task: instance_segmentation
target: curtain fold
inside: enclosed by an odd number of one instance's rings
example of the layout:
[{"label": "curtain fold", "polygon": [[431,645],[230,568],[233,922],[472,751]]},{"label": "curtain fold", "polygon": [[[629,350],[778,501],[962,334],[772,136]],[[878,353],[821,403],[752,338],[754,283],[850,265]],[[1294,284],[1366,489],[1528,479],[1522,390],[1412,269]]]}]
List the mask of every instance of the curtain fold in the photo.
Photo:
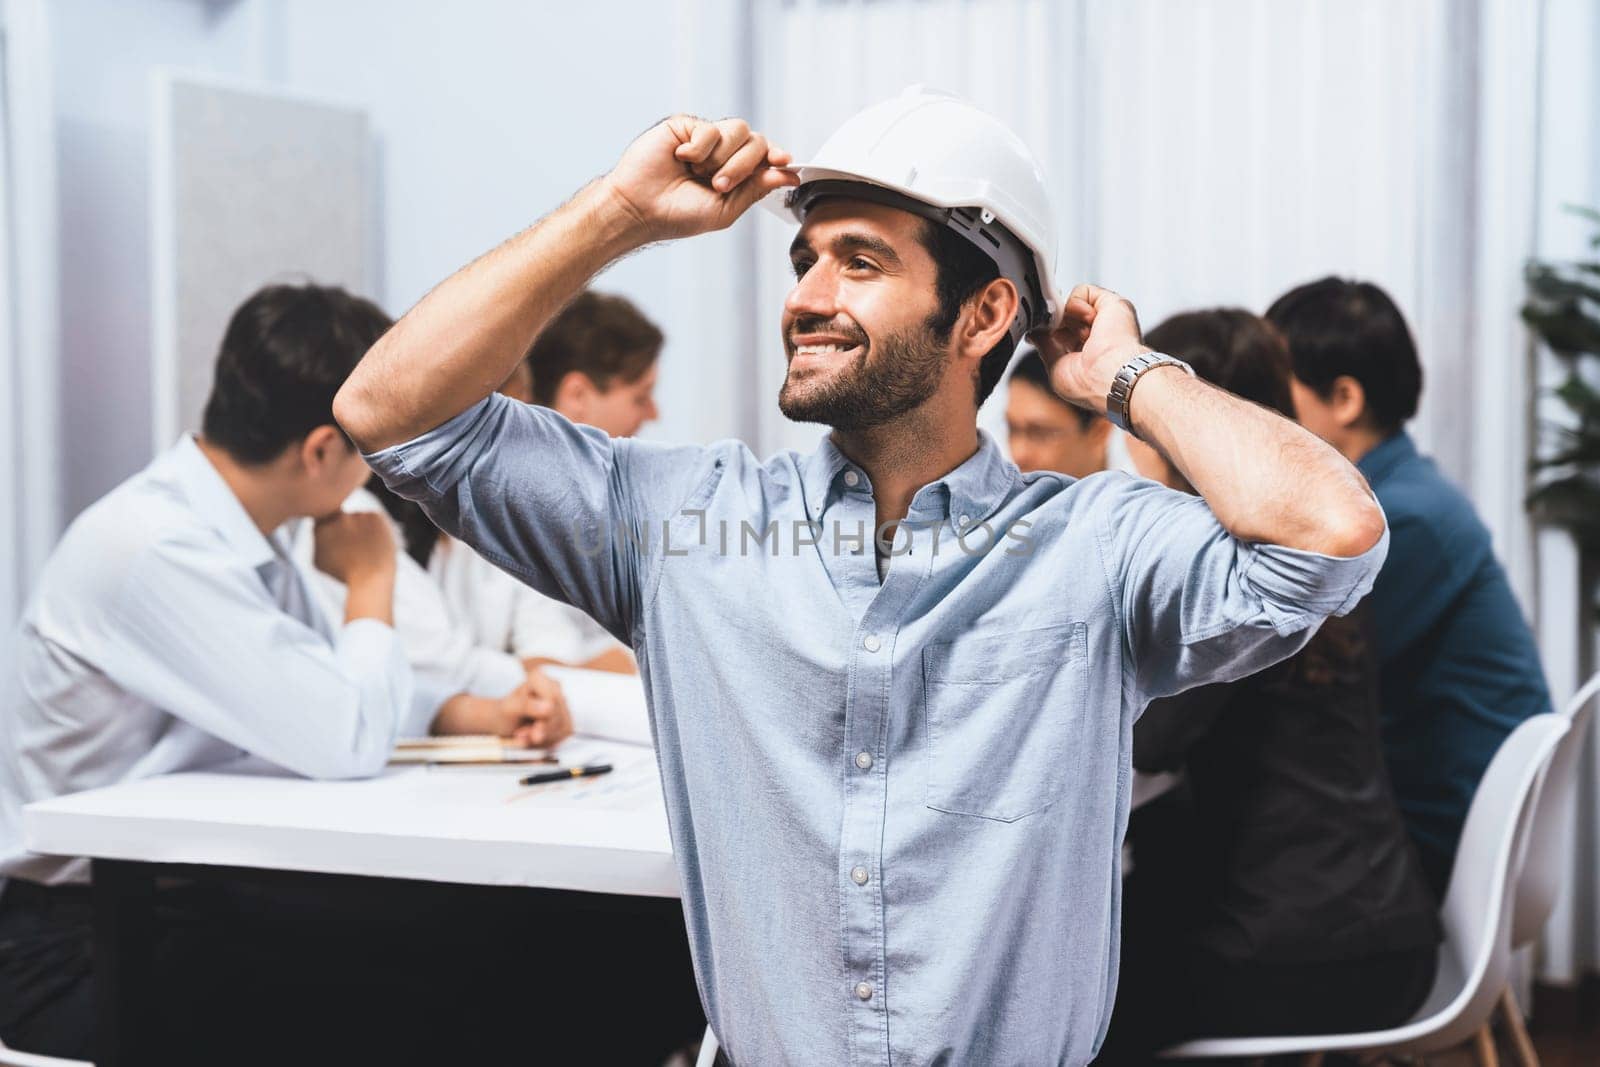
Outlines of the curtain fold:
[{"label": "curtain fold", "polygon": [[4,0],[0,5],[0,253],[0,451],[0,666],[0,694],[11,678],[13,627],[32,580],[53,545],[60,523],[59,449],[57,442],[57,369],[59,364],[56,243],[55,150],[48,36],[43,0]]}]

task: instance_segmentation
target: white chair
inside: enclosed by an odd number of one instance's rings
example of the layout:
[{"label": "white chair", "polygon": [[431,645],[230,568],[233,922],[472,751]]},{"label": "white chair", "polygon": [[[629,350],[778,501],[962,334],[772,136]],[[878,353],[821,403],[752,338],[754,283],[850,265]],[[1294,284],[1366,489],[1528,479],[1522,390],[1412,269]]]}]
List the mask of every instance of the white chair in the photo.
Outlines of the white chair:
[{"label": "white chair", "polygon": [[90,1062],[13,1051],[0,1042],[0,1067],[94,1067]]},{"label": "white chair", "polygon": [[1505,739],[1486,771],[1468,811],[1440,918],[1445,932],[1434,984],[1421,1009],[1406,1024],[1386,1030],[1337,1034],[1197,1039],[1167,1049],[1160,1055],[1171,1059],[1252,1058],[1283,1054],[1391,1050],[1421,1054],[1447,1049],[1476,1037],[1480,1062],[1495,1063],[1492,1040],[1485,1025],[1506,986],[1511,954],[1512,898],[1522,867],[1542,776],[1569,725],[1565,716],[1547,712],[1524,721]]},{"label": "white chair", "polygon": [[1530,836],[1527,859],[1517,886],[1511,945],[1515,949],[1534,942],[1554,910],[1568,867],[1572,849],[1575,795],[1581,751],[1600,695],[1600,673],[1596,674],[1577,693],[1564,709],[1570,725],[1551,762],[1541,793]]},{"label": "white chair", "polygon": [[[1578,769],[1600,691],[1600,673],[1595,674],[1575,695],[1564,710],[1570,724],[1546,771],[1532,819],[1525,862],[1516,886],[1511,937],[1513,951],[1534,943],[1549,920],[1566,878],[1572,852]],[[1536,1067],[1538,1059],[1526,1029],[1521,1009],[1509,983],[1502,994],[1500,1006],[1523,1064]]]},{"label": "white chair", "polygon": [[709,1024],[705,1029],[698,1057],[696,1063],[696,1067],[713,1067],[720,1045]]}]

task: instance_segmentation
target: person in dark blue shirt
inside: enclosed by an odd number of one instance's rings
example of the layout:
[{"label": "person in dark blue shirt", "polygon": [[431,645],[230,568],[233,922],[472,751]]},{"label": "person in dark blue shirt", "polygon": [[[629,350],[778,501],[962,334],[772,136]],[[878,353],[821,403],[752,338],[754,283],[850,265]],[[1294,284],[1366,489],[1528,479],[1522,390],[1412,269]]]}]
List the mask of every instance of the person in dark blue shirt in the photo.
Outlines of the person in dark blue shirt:
[{"label": "person in dark blue shirt", "polygon": [[1432,889],[1442,898],[1466,814],[1479,780],[1503,739],[1523,720],[1552,707],[1535,642],[1493,549],[1490,536],[1467,497],[1419,452],[1403,426],[1416,413],[1423,375],[1409,328],[1391,299],[1376,285],[1330,277],[1290,290],[1266,312],[1288,341],[1294,368],[1293,399],[1299,420],[1357,464],[1385,509],[1391,531],[1391,549],[1368,602],[1376,627],[1385,751],[1397,796]]}]

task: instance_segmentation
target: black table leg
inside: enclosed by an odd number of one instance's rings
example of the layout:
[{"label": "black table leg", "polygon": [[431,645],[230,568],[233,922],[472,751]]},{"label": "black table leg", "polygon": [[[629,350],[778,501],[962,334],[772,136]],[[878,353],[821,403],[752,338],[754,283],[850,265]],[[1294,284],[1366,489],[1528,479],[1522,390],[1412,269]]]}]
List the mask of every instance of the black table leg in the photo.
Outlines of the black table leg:
[{"label": "black table leg", "polygon": [[153,1047],[153,975],[155,958],[155,866],[138,862],[95,860],[92,865],[93,939],[94,977],[97,1019],[95,1064],[99,1067],[137,1067],[158,1062],[159,1051]]}]

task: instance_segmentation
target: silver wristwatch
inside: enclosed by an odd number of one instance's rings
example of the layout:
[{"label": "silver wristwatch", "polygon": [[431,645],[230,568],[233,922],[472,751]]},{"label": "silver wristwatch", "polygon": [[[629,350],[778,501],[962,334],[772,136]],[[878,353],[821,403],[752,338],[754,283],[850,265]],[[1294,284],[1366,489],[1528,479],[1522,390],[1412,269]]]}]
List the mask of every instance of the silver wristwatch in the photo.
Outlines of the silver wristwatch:
[{"label": "silver wristwatch", "polygon": [[1131,426],[1129,405],[1134,387],[1140,377],[1153,368],[1165,365],[1174,365],[1182,368],[1191,376],[1195,376],[1195,371],[1188,363],[1162,353],[1146,352],[1133,358],[1121,367],[1115,376],[1107,396],[1106,409],[1107,418],[1119,428],[1138,436]]}]

